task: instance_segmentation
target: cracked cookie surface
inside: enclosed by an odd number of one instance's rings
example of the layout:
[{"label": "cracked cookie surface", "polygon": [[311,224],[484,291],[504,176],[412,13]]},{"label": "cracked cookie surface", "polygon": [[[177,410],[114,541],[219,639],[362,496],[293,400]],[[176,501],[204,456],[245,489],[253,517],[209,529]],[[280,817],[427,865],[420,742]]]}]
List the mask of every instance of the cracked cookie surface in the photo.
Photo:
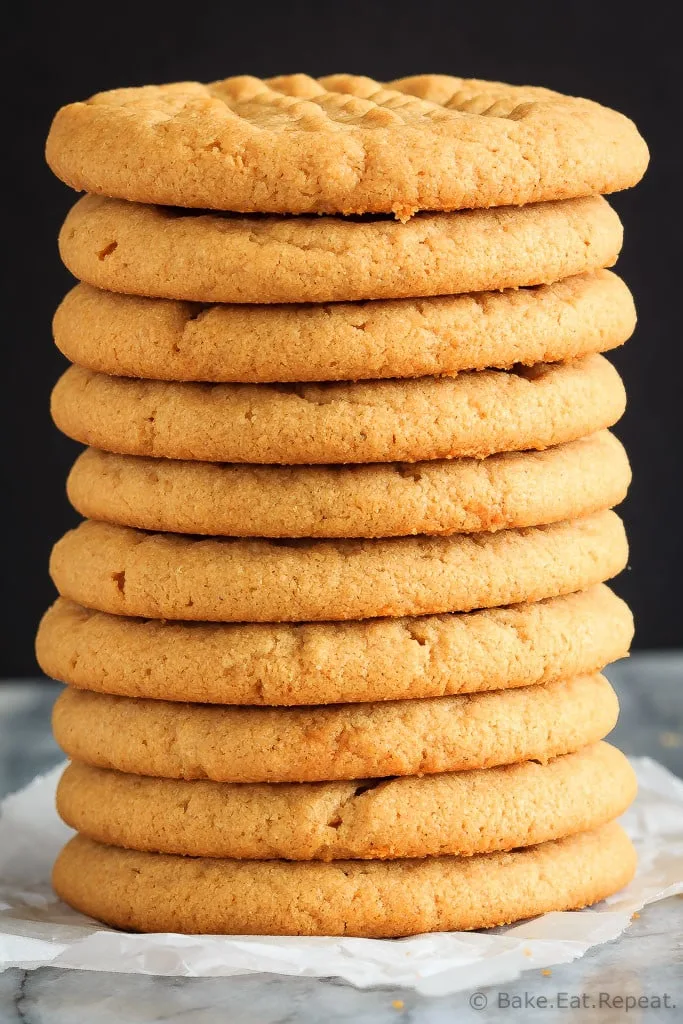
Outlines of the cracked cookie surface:
[{"label": "cracked cookie surface", "polygon": [[483,459],[335,466],[247,466],[117,455],[90,448],[79,457],[68,476],[67,492],[72,505],[86,518],[154,531],[221,536],[275,538],[362,538],[478,532],[539,525],[579,517],[620,504],[625,496],[631,473],[626,453],[615,436],[605,431],[539,452],[504,453]]},{"label": "cracked cookie surface", "polygon": [[239,705],[305,705],[432,697],[526,686],[593,672],[627,654],[633,634],[633,618],[626,604],[602,584],[587,590],[541,601],[469,613],[332,623],[282,624],[232,624],[186,623],[114,616],[59,599],[42,619],[36,643],[38,660],[45,673],[78,688],[133,697]]},{"label": "cracked cookie surface", "polygon": [[207,384],[142,380],[106,376],[72,365],[58,381],[52,393],[51,411],[56,426],[69,437],[93,447],[122,454],[215,462],[279,464],[381,463],[463,457],[484,457],[498,452],[542,449],[576,439],[613,425],[623,414],[626,398],[623,384],[615,368],[602,355],[592,355],[570,363],[544,364],[505,370],[472,371],[448,377],[313,384]]},{"label": "cracked cookie surface", "polygon": [[60,109],[47,139],[47,158],[53,172],[73,188],[148,203],[245,211],[339,213],[387,212],[405,218],[420,209],[451,209],[524,203],[615,191],[636,184],[647,166],[648,150],[630,119],[590,101],[561,95],[548,89],[427,74],[381,83],[362,76],[339,74],[318,78],[299,73],[262,80],[251,76],[234,77],[205,85],[195,82],[112,90]]},{"label": "cracked cookie surface", "polygon": [[71,762],[58,785],[57,809],[66,824],[97,842],[138,850],[184,855],[263,860],[306,860],[375,859],[475,854],[529,846],[595,828],[621,815],[636,796],[636,778],[624,754],[606,743],[598,743],[542,764],[530,761],[500,767],[418,777],[318,783],[241,784],[159,779],[92,767],[80,762]]},{"label": "cracked cookie surface", "polygon": [[123,295],[79,284],[67,294],[54,316],[53,328],[56,345],[71,362],[106,374],[163,380],[260,383],[399,378],[451,374],[464,370],[570,360],[619,346],[629,337],[635,327],[635,309],[629,289],[614,273],[603,270],[532,288],[421,299],[377,300],[371,302],[297,305],[202,304]]},{"label": "cracked cookie surface", "polygon": [[134,295],[214,303],[308,303],[433,296],[544,284],[613,265],[621,248],[623,231],[616,213],[601,196],[516,207],[416,215],[406,225],[386,217],[357,220],[338,217],[287,217],[227,215],[136,204],[89,195],[78,201],[67,216],[59,236],[60,254],[68,269],[80,280],[97,288]]},{"label": "cracked cookie surface", "polygon": [[64,536],[51,551],[50,573],[60,595],[85,606],[109,613],[165,619],[230,622],[327,621],[467,611],[559,596],[605,581],[623,570],[629,553],[622,522],[613,511],[603,511],[574,521],[482,534],[457,534],[450,536],[344,540],[263,540],[220,538],[203,539],[175,534],[158,534],[87,520]]},{"label": "cracked cookie surface", "polygon": [[53,727],[56,740],[70,758],[103,768],[160,778],[207,779],[217,782],[304,782],[420,775],[483,768],[535,759],[543,762],[600,740],[615,726],[619,709],[616,694],[604,676],[590,675],[531,687],[431,699],[289,708],[258,708],[203,705],[120,697],[68,688],[62,693],[54,707]]}]

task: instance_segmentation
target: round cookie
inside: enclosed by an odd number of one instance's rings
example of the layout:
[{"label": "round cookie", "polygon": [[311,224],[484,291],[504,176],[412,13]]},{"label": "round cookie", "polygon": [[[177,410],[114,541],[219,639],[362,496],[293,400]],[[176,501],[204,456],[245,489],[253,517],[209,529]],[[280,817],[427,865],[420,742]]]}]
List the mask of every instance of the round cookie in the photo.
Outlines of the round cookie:
[{"label": "round cookie", "polygon": [[55,315],[52,328],[57,346],[70,361],[94,371],[115,375],[164,380],[259,383],[400,378],[457,373],[469,369],[508,368],[515,364],[566,361],[619,346],[633,333],[636,318],[632,296],[624,283],[610,271],[601,270],[533,288],[416,300],[405,299],[355,303],[268,306],[225,304],[205,306],[171,300],[122,295],[79,284],[66,295]]},{"label": "round cookie", "polygon": [[497,452],[539,449],[576,439],[614,424],[625,410],[625,391],[617,371],[603,356],[593,355],[568,364],[543,364],[511,371],[476,371],[451,378],[422,378],[414,380],[282,385],[170,383],[111,377],[73,366],[60,378],[52,394],[52,416],[59,429],[69,437],[97,448],[127,454],[205,461],[290,464],[368,463],[424,460],[465,456],[483,457]]},{"label": "round cookie", "polygon": [[70,758],[102,768],[169,779],[208,779],[218,782],[309,782],[428,774],[466,770],[530,760],[546,761],[602,739],[616,724],[619,701],[605,677],[594,675],[525,688],[420,700],[294,708],[252,708],[176,703],[66,689],[54,705],[53,724],[55,739]]},{"label": "round cookie", "polygon": [[626,655],[633,635],[633,618],[626,604],[602,584],[588,590],[538,602],[469,613],[337,623],[287,624],[231,624],[179,623],[112,616],[59,599],[46,613],[37,632],[36,651],[41,668],[48,675],[82,689],[134,697],[222,704],[287,706],[419,698],[526,686],[593,672]]},{"label": "round cookie", "polygon": [[59,236],[60,255],[76,278],[98,288],[127,294],[205,302],[254,303],[307,303],[447,295],[547,283],[614,264],[623,242],[620,219],[605,200],[598,196],[519,207],[417,215],[405,225],[387,217],[358,220],[333,217],[244,217],[141,205],[89,195],[78,201],[67,216]]},{"label": "round cookie", "polygon": [[303,467],[249,466],[125,456],[88,449],[77,459],[66,484],[71,504],[85,517],[147,530],[236,537],[362,538],[478,532],[537,525],[577,518],[621,503],[630,483],[630,467],[622,444],[607,431],[539,452],[504,453],[481,460],[466,459],[418,463]]},{"label": "round cookie", "polygon": [[382,938],[429,932],[487,928],[552,911],[578,909],[602,900],[627,884],[636,872],[636,853],[624,830],[614,822],[596,830],[520,850],[462,858],[444,857],[388,861],[268,862],[183,857],[126,850],[99,844],[78,835],[60,853],[53,872],[53,885],[59,897],[78,910],[120,929],[147,932],[178,932],[191,934],[336,935]]},{"label": "round cookie", "polygon": [[449,209],[522,203],[622,189],[638,182],[648,164],[648,150],[632,121],[596,103],[544,89],[441,75],[422,75],[381,83],[363,76],[337,74],[316,79],[301,73],[262,80],[246,74],[207,84],[192,82],[112,90],[62,108],[54,119],[47,142],[47,161],[56,175],[74,188],[144,202],[245,211],[358,213],[383,210],[405,218],[418,209]]},{"label": "round cookie", "polygon": [[622,814],[636,796],[636,776],[622,752],[603,742],[541,764],[532,761],[501,767],[427,776],[353,782],[241,785],[203,781],[158,779],[121,773],[72,762],[61,778],[57,793],[57,810],[66,824],[97,842],[138,850],[193,856],[264,860],[279,859],[294,860],[385,859],[450,855],[469,855],[529,846],[596,828]]},{"label": "round cookie", "polygon": [[614,512],[605,511],[574,521],[487,534],[359,540],[253,540],[226,538],[197,539],[175,534],[150,534],[130,528],[89,521],[68,532],[53,548],[49,571],[60,595],[88,607],[115,614],[179,620],[254,622],[339,620],[471,610],[559,596],[611,578],[625,567],[628,549],[622,522]]}]

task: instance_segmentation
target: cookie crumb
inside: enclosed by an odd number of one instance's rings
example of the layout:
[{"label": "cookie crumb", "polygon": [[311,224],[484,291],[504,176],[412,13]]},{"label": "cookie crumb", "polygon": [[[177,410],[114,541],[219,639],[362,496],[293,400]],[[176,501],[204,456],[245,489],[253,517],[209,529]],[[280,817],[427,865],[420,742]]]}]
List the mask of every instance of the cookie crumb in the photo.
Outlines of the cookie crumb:
[{"label": "cookie crumb", "polygon": [[402,1000],[394,1000],[392,1003],[392,1007],[397,1010],[401,1010],[403,1009],[405,1004]]},{"label": "cookie crumb", "polygon": [[552,975],[552,971],[549,969],[545,969],[541,970],[541,975],[548,977]]}]

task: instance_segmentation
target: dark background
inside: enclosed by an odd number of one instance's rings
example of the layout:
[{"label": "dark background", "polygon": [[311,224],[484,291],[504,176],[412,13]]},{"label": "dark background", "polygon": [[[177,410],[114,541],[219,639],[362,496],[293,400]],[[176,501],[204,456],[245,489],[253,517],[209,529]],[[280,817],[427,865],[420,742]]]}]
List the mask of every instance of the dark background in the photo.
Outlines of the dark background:
[{"label": "dark background", "polygon": [[680,591],[683,568],[680,519],[683,426],[681,302],[681,55],[675,3],[578,3],[456,4],[451,2],[296,4],[242,3],[119,4],[86,7],[29,3],[12,12],[13,27],[6,26],[0,54],[4,83],[2,103],[4,260],[2,322],[3,489],[3,635],[0,676],[35,674],[31,640],[40,614],[54,597],[46,568],[50,544],[77,519],[64,498],[64,479],[78,448],[53,429],[48,414],[49,390],[64,366],[50,339],[50,316],[71,281],[58,260],[55,236],[74,195],[48,172],[41,153],[52,115],[59,106],[111,87],[197,78],[207,80],[245,73],[264,76],[303,70],[315,76],[343,70],[384,79],[430,71],[540,85],[593,98],[633,117],[650,145],[653,160],[645,181],[635,190],[613,200],[626,226],[626,243],[618,269],[635,293],[641,321],[635,337],[614,359],[626,381],[631,405],[617,432],[630,450],[636,480],[623,510],[632,543],[632,565],[615,586],[636,610],[638,648],[683,646]]}]

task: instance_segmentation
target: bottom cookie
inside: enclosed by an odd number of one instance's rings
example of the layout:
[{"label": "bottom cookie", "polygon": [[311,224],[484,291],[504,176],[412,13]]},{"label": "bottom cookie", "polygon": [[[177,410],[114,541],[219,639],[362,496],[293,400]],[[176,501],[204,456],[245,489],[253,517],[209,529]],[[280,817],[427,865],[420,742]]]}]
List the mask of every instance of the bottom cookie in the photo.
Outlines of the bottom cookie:
[{"label": "bottom cookie", "polygon": [[598,902],[631,881],[637,857],[628,837],[615,822],[596,830],[522,850],[478,855],[469,858],[443,857],[420,860],[309,862],[215,860],[129,851],[102,845],[78,835],[60,853],[53,872],[53,885],[60,898],[79,911],[123,930],[198,934],[335,935],[383,938],[437,931],[467,930],[497,926],[551,911],[577,909]]}]

